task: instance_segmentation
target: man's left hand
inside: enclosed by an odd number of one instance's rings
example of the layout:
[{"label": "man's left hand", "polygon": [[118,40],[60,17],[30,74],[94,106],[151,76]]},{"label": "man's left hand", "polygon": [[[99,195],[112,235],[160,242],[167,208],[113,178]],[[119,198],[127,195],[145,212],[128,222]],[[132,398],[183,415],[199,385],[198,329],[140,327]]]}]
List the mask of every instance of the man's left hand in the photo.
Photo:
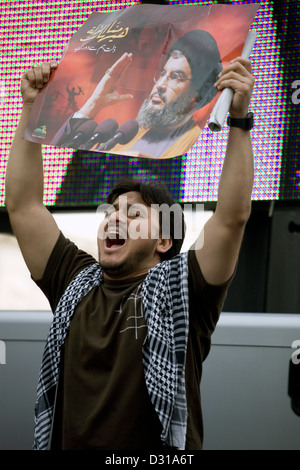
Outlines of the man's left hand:
[{"label": "man's left hand", "polygon": [[232,118],[244,118],[247,114],[255,80],[252,73],[251,60],[240,57],[236,57],[231,63],[231,64],[225,67],[220,74],[218,80],[215,84],[215,86],[220,92],[225,88],[231,88],[234,92],[230,109],[229,111]]}]

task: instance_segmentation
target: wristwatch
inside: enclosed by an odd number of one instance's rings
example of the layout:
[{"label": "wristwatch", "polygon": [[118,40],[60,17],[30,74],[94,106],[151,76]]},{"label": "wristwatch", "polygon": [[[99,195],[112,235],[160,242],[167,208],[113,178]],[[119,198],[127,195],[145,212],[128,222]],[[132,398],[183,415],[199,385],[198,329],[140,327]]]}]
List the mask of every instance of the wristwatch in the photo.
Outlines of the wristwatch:
[{"label": "wristwatch", "polygon": [[231,127],[237,127],[246,130],[251,130],[253,127],[253,122],[254,124],[253,117],[253,113],[251,112],[249,112],[246,116],[245,118],[233,118],[229,116],[228,115],[227,121],[227,125]]}]

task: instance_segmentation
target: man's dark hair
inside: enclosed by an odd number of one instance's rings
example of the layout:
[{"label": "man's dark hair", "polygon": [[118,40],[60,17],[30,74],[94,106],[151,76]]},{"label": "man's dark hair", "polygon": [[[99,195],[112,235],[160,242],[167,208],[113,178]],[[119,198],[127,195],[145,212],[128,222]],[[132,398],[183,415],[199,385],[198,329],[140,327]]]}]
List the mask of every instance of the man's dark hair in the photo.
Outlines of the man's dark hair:
[{"label": "man's dark hair", "polygon": [[[152,204],[156,204],[160,206],[159,215],[160,230],[162,229],[163,211],[164,213],[163,205],[166,205],[171,208],[175,203],[166,185],[156,180],[145,181],[132,179],[133,178],[125,178],[114,186],[107,197],[106,203],[112,204],[118,197],[125,193],[132,191],[139,192],[145,204],[150,208]],[[185,224],[183,211],[180,210],[181,238],[175,238],[175,224],[178,223],[178,219],[175,222],[174,211],[168,211],[168,215],[170,216],[169,233],[172,239],[172,247],[165,253],[160,253],[161,261],[170,259],[176,255],[179,254],[182,246],[185,234]]]},{"label": "man's dark hair", "polygon": [[198,95],[195,105],[196,109],[200,109],[212,100],[218,91],[213,85],[217,81],[219,72],[222,70],[222,64],[220,54],[217,43],[213,36],[208,32],[204,30],[193,30],[180,37],[171,47],[167,57],[167,61],[174,51],[179,51],[188,60],[192,74],[192,85]]}]

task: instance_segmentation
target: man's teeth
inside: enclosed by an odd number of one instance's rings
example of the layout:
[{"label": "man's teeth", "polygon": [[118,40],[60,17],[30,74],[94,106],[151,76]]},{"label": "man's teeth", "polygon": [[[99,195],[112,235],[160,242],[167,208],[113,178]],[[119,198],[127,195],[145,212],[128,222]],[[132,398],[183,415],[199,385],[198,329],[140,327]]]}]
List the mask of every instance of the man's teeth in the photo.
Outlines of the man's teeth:
[{"label": "man's teeth", "polygon": [[124,239],[124,238],[119,232],[115,231],[111,231],[107,232],[107,237],[110,239]]},{"label": "man's teeth", "polygon": [[107,233],[108,238],[113,239],[119,238],[119,233],[115,231],[111,231]]},{"label": "man's teeth", "polygon": [[121,236],[119,232],[114,231],[110,231],[106,233],[106,242],[108,247],[110,247],[116,244],[119,245],[123,245],[125,242],[125,238]]}]

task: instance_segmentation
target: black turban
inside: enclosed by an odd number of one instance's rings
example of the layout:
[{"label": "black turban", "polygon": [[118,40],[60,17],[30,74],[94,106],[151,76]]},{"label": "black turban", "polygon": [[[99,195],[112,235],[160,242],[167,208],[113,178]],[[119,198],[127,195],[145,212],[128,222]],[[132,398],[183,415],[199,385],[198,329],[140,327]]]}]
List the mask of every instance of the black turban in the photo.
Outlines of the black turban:
[{"label": "black turban", "polygon": [[190,66],[192,74],[192,78],[191,82],[198,95],[195,105],[197,110],[204,106],[212,100],[218,91],[213,85],[217,81],[219,72],[222,70],[222,65],[220,55],[216,41],[211,34],[203,30],[194,30],[187,33],[176,41],[172,46],[168,54],[167,61],[170,57],[172,52],[176,50],[181,52],[186,58]]}]

